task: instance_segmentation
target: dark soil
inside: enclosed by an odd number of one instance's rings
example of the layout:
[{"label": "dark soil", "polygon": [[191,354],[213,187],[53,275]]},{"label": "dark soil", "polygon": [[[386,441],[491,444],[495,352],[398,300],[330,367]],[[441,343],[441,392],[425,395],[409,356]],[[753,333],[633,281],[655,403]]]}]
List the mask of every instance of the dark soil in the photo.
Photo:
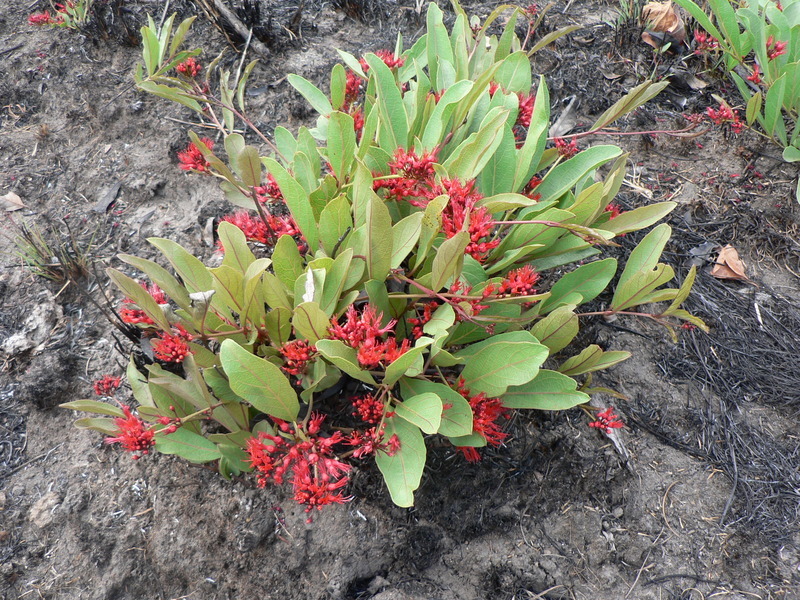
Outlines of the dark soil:
[{"label": "dark soil", "polygon": [[[711,325],[711,334],[682,329],[678,345],[647,323],[635,320],[587,321],[589,337],[607,348],[631,350],[636,357],[603,374],[595,383],[619,390],[628,400],[612,400],[627,422],[617,444],[586,425],[579,412],[519,415],[508,425],[511,439],[472,466],[445,448],[434,449],[413,510],[393,507],[374,467],[365,466],[353,476],[351,503],[327,508],[307,523],[307,516],[281,488],[256,489],[249,478],[227,483],[212,471],[161,455],[135,461],[103,443],[101,435],[74,429],[73,416],[55,405],[91,395],[91,382],[106,373],[123,373],[125,341],[76,287],[32,276],[15,255],[13,222],[7,219],[0,242],[0,590],[4,599],[382,599],[787,599],[800,598],[800,239],[800,208],[792,197],[797,171],[779,160],[780,151],[747,132],[735,137],[715,129],[693,140],[643,135],[584,140],[580,143],[618,143],[631,153],[629,175],[618,200],[624,209],[669,198],[680,203],[670,218],[675,233],[665,256],[683,279],[693,261],[701,267],[689,308]],[[132,69],[141,57],[136,36],[148,13],[199,14],[189,41],[214,57],[236,34],[219,30],[199,7],[210,2],[106,1],[101,22],[83,32],[31,28],[26,18],[45,3],[0,1],[0,195],[15,192],[27,207],[8,216],[38,226],[54,248],[71,238],[101,273],[120,251],[154,257],[146,237],[170,237],[208,261],[213,252],[202,236],[206,218],[223,213],[227,207],[215,182],[179,171],[174,154],[186,144],[191,114],[162,100],[139,93],[132,87]],[[543,23],[543,31],[575,23],[582,28],[536,55],[535,69],[546,76],[557,118],[571,95],[578,97],[576,123],[586,125],[653,70],[674,82],[658,99],[619,124],[625,131],[681,128],[684,114],[713,105],[712,91],[735,103],[733,91],[711,73],[698,73],[710,87],[693,91],[684,81],[701,63],[667,58],[657,65],[632,22],[617,27],[614,3],[558,1]],[[259,126],[270,132],[278,123],[292,129],[309,122],[312,113],[283,77],[293,71],[319,84],[326,80],[340,48],[355,54],[392,46],[399,30],[407,43],[420,34],[425,20],[413,0],[308,0],[300,5],[261,0],[259,14],[244,12],[270,53],[251,75],[249,104]],[[708,274],[714,246],[733,244],[747,264],[750,282],[721,281]],[[100,303],[112,291],[103,277],[89,272],[83,286]],[[464,2],[467,12],[485,17],[497,3]],[[230,48],[225,59],[232,66],[241,57]]]}]

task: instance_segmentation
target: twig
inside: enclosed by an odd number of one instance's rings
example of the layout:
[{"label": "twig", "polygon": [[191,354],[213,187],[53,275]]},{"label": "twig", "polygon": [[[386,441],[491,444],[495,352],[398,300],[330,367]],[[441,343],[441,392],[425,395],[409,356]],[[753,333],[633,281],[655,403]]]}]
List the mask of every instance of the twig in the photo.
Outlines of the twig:
[{"label": "twig", "polygon": [[[214,6],[219,12],[231,25],[241,38],[247,40],[249,36],[249,30],[235,14],[224,4],[222,0],[214,0]],[[265,60],[269,58],[270,52],[263,43],[256,39],[253,39],[250,44],[257,54],[258,54]]]},{"label": "twig", "polygon": [[64,442],[62,442],[52,448],[47,452],[31,459],[9,471],[6,476],[10,476],[16,473],[27,466],[33,463],[46,458],[54,451],[64,444]]}]

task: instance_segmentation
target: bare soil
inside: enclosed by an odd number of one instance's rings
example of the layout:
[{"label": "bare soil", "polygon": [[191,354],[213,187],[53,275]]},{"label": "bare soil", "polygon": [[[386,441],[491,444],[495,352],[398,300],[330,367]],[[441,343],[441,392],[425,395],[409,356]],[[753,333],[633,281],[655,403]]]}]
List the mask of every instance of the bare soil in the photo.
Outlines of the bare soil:
[{"label": "bare soil", "polygon": [[[675,232],[665,257],[683,279],[693,261],[702,266],[690,307],[713,327],[710,334],[685,329],[675,345],[662,332],[639,320],[587,321],[587,339],[636,355],[595,381],[623,393],[627,400],[612,400],[627,422],[618,445],[586,425],[579,412],[519,415],[509,424],[510,440],[471,466],[444,448],[434,449],[413,510],[393,507],[373,465],[364,467],[352,478],[353,501],[308,517],[281,488],[257,489],[249,479],[226,482],[213,472],[163,455],[136,461],[106,445],[98,434],[77,430],[59,403],[92,396],[91,381],[106,373],[121,374],[126,360],[112,327],[80,291],[33,276],[15,255],[15,224],[7,218],[0,241],[0,588],[3,599],[212,600],[251,598],[423,600],[522,599],[800,599],[800,237],[800,208],[792,198],[798,172],[779,160],[780,151],[748,132],[735,137],[715,129],[698,138],[679,139],[656,135],[581,140],[581,144],[618,143],[631,153],[629,176],[618,200],[624,209],[669,198],[681,204],[669,219]],[[105,25],[80,32],[31,28],[26,18],[45,3],[0,0],[0,195],[15,192],[27,207],[7,216],[40,226],[55,246],[70,235],[98,266],[120,266],[119,251],[154,258],[146,237],[170,237],[208,261],[213,254],[202,234],[207,219],[228,209],[214,181],[179,171],[175,155],[186,143],[191,113],[134,90],[131,72],[141,57],[135,38],[148,13],[199,14],[189,41],[213,56],[229,43],[194,2],[135,0],[105,2]],[[623,131],[673,129],[686,123],[681,115],[713,105],[712,91],[736,103],[733,90],[694,60],[668,56],[656,62],[632,22],[615,28],[616,5],[602,0],[557,1],[538,34],[572,23],[582,28],[539,53],[534,68],[547,77],[556,118],[573,95],[578,98],[575,122],[586,125],[651,71],[673,82],[658,99],[620,124]],[[259,125],[270,132],[278,123],[292,129],[309,122],[310,110],[283,77],[293,71],[322,84],[342,49],[356,54],[392,46],[399,30],[408,42],[420,34],[425,23],[413,0],[307,0],[302,8],[262,0],[259,24],[271,56],[253,71],[248,101]],[[722,281],[708,275],[714,246],[733,244],[747,264],[750,282]],[[111,288],[103,276],[88,278],[89,293],[101,303]],[[497,2],[463,2],[469,13],[485,17]],[[710,84],[696,91],[684,82],[691,71]],[[234,67],[240,56],[230,48],[225,60]]]}]

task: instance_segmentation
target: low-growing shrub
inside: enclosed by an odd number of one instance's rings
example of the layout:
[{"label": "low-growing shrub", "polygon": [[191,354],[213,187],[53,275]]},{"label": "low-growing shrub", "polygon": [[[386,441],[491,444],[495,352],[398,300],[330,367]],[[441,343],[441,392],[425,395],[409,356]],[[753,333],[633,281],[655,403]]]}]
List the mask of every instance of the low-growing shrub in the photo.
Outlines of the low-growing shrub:
[{"label": "low-growing shrub", "polygon": [[[106,415],[78,420],[78,426],[99,430],[137,456],[153,449],[198,463],[215,462],[225,478],[253,471],[260,485],[290,481],[297,501],[310,508],[347,500],[346,479],[354,461],[374,458],[395,504],[411,506],[425,466],[427,440],[448,443],[474,461],[483,445],[502,445],[504,416],[517,409],[563,410],[588,403],[592,373],[629,358],[629,352],[573,344],[585,315],[638,315],[673,328],[682,321],[704,324],[679,307],[692,287],[694,269],[679,288],[664,288],[675,273],[658,259],[671,234],[666,223],[653,228],[630,254],[605,309],[582,314],[578,309],[607,290],[617,272],[617,259],[597,257],[615,237],[653,225],[674,209],[675,203],[662,202],[621,213],[612,202],[624,178],[626,156],[616,146],[602,145],[579,151],[574,142],[547,147],[550,103],[546,83],[540,76],[534,96],[529,56],[542,42],[525,52],[514,33],[517,10],[497,37],[487,31],[502,11],[498,9],[483,26],[454,4],[457,17],[451,32],[446,29],[438,6],[429,5],[426,34],[410,47],[368,54],[360,60],[345,52],[331,74],[329,96],[298,75],[288,79],[319,113],[315,129],[300,128],[296,135],[279,126],[271,139],[255,129],[244,108],[244,91],[253,63],[234,81],[222,71],[217,96],[210,92],[219,59],[202,66],[197,51],[179,50],[192,21],[143,28],[145,65],[135,73],[138,88],[186,105],[219,130],[222,143],[195,137],[178,158],[183,169],[219,178],[227,199],[241,210],[223,218],[218,227],[221,264],[210,268],[172,240],[150,238],[171,269],[131,254],[118,257],[150,278],[142,283],[113,268],[107,273],[126,296],[119,316],[141,335],[126,374],[139,408],[83,399],[63,406]],[[642,85],[600,118],[598,128],[653,96]],[[266,157],[233,129],[238,123],[251,127],[271,151]],[[610,409],[597,414],[593,426],[608,432],[622,425]],[[663,301],[660,309],[642,314],[636,306]]]}]

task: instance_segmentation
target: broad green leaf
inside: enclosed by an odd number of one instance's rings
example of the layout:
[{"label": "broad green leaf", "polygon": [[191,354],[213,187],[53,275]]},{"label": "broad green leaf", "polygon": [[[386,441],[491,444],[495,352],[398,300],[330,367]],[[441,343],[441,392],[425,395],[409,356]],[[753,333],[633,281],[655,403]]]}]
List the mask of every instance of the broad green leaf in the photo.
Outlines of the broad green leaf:
[{"label": "broad green leaf", "polygon": [[173,454],[181,457],[193,463],[203,463],[218,459],[221,455],[216,445],[201,435],[188,430],[184,427],[181,427],[171,434],[156,434],[155,439],[155,447],[161,454]]},{"label": "broad green leaf", "polygon": [[385,424],[384,439],[388,441],[392,436],[396,435],[400,443],[399,449],[390,457],[386,452],[380,451],[376,454],[376,463],[383,476],[392,499],[395,504],[401,507],[412,507],[414,500],[413,493],[419,486],[426,459],[426,449],[423,437],[419,428],[404,420],[397,417],[393,417],[386,420]]},{"label": "broad green leaf", "polygon": [[346,73],[344,67],[338,63],[332,67],[330,88],[332,109],[337,111],[341,109],[345,101]]},{"label": "broad green leaf", "polygon": [[600,145],[591,147],[552,169],[546,174],[541,183],[537,186],[535,191],[541,195],[541,202],[559,198],[574,187],[581,180],[600,166],[618,157],[623,152],[619,147],[607,145]]},{"label": "broad green leaf", "polygon": [[320,303],[320,307],[329,317],[333,315],[342,293],[344,289],[349,271],[350,273],[353,256],[353,252],[351,248],[347,248],[336,257],[323,286],[322,298]]},{"label": "broad green leaf", "polygon": [[501,399],[506,408],[522,409],[555,410],[565,410],[589,401],[590,397],[585,393],[577,391],[577,381],[561,373],[549,370],[540,370],[535,379],[521,386],[510,387]]},{"label": "broad green leaf", "polygon": [[244,301],[243,274],[235,269],[225,265],[209,270],[213,278],[213,288],[216,293],[213,298],[219,299],[231,310],[236,313],[241,314],[245,314]]},{"label": "broad green leaf", "polygon": [[491,213],[503,212],[517,208],[528,207],[537,205],[538,201],[522,194],[510,193],[501,193],[492,196],[484,197],[475,204],[475,208],[485,207]]},{"label": "broad green leaf", "polygon": [[434,2],[428,5],[427,20],[427,59],[431,83],[435,86],[435,91],[440,91],[444,86],[439,87],[439,69],[444,62],[452,66],[454,62],[454,58],[451,44],[445,27],[443,23],[443,13]]},{"label": "broad green leaf", "polygon": [[370,67],[370,77],[375,77],[377,90],[377,105],[383,117],[379,125],[378,136],[381,149],[392,155],[398,147],[406,148],[408,144],[408,118],[401,94],[392,72],[381,59],[373,54],[367,54],[365,58]]},{"label": "broad green leaf", "polygon": [[460,436],[471,435],[473,428],[473,412],[468,402],[459,393],[448,386],[443,384],[420,379],[408,378],[401,378],[400,383],[401,392],[405,400],[414,396],[428,393],[433,394],[440,398],[443,406],[439,433],[446,436]]},{"label": "broad green leaf", "polygon": [[432,277],[431,288],[435,291],[442,289],[448,281],[457,279],[460,273],[464,258],[464,252],[470,240],[468,232],[460,231],[453,237],[443,242],[439,248],[434,258],[432,268]]},{"label": "broad green leaf", "polygon": [[532,83],[530,59],[526,52],[522,51],[518,51],[511,54],[503,60],[495,76],[495,81],[505,90],[509,92],[516,92],[528,94],[531,89]]},{"label": "broad green leaf", "polygon": [[191,302],[187,291],[171,273],[153,261],[126,254],[120,254],[116,256],[124,262],[133,266],[147,275],[153,283],[157,284],[180,308],[189,311],[191,308]]},{"label": "broad green leaf", "polygon": [[613,351],[605,352],[599,346],[592,344],[586,348],[579,354],[564,361],[558,370],[562,375],[574,376],[605,369],[625,360],[631,356],[631,352],[621,351]]},{"label": "broad green leaf", "polygon": [[306,339],[313,344],[327,335],[327,331],[330,325],[330,319],[326,313],[322,310],[316,302],[303,302],[294,309],[294,316],[292,320],[292,324],[298,334]]},{"label": "broad green leaf", "polygon": [[763,103],[763,96],[761,91],[757,91],[747,102],[746,109],[746,123],[751,126],[761,114],[761,111]]},{"label": "broad green leaf", "polygon": [[321,213],[319,224],[320,241],[327,255],[333,257],[334,249],[338,246],[341,252],[341,241],[353,227],[350,203],[345,195],[343,194],[328,203]]},{"label": "broad green leaf", "polygon": [[293,74],[289,74],[287,78],[289,82],[311,105],[321,116],[329,116],[333,109],[326,95],[310,82],[299,75]]},{"label": "broad green leaf", "polygon": [[366,245],[366,265],[369,278],[383,280],[389,274],[393,249],[393,239],[392,220],[388,209],[383,201],[377,196],[373,194],[370,198],[367,206],[366,225],[367,240]]},{"label": "broad green leaf", "polygon": [[456,176],[465,180],[473,179],[481,172],[502,142],[502,132],[509,115],[508,110],[498,107],[489,111],[484,118],[478,131],[472,134],[457,147],[447,159],[443,166],[451,176]]},{"label": "broad green leaf", "polygon": [[111,436],[115,436],[119,434],[119,428],[113,419],[103,418],[81,418],[74,421],[74,426],[79,429],[86,429],[96,431]]},{"label": "broad green leaf", "polygon": [[297,395],[286,376],[278,367],[266,360],[256,356],[229,338],[222,342],[220,349],[220,356],[223,368],[230,381],[231,389],[258,410],[269,415],[293,422],[297,417],[299,410]]},{"label": "broad green leaf", "polygon": [[612,232],[617,234],[621,234],[646,228],[662,219],[668,214],[677,206],[677,202],[660,202],[651,205],[639,207],[633,210],[624,212],[612,219],[599,225],[603,230]]},{"label": "broad green leaf", "polygon": [[[498,147],[481,172],[479,178],[479,188],[484,196],[490,197],[505,193],[512,192],[517,158],[516,141],[510,123],[506,122],[503,128],[501,141]],[[504,209],[489,206],[489,212],[497,212]],[[482,202],[486,204],[489,198],[485,198]]]},{"label": "broad green leaf", "polygon": [[612,299],[611,308],[616,311],[623,310],[649,302],[665,300],[670,298],[658,297],[658,293],[654,298],[654,290],[660,286],[672,280],[675,272],[671,266],[663,264],[658,264],[653,271],[643,271],[634,275],[623,284],[618,286]]},{"label": "broad green leaf", "polygon": [[85,399],[59,404],[59,407],[79,411],[88,412],[107,415],[120,418],[125,418],[123,411],[119,408],[113,405],[103,402]]},{"label": "broad green leaf", "polygon": [[656,83],[650,81],[645,81],[645,82],[633,88],[600,116],[589,131],[595,131],[603,128],[609,125],[621,117],[631,112],[651,99],[661,92],[669,84],[669,80]]},{"label": "broad green leaf", "polygon": [[393,226],[392,241],[392,251],[390,263],[390,268],[395,269],[399,267],[418,242],[422,229],[423,212],[415,212],[410,215],[402,219]]},{"label": "broad green leaf", "polygon": [[262,163],[257,149],[252,146],[246,146],[233,156],[229,156],[234,170],[248,188],[261,185],[262,179]]},{"label": "broad green leaf", "polygon": [[304,269],[303,260],[300,254],[296,243],[291,236],[286,235],[282,235],[278,240],[274,248],[272,256],[273,263],[272,264],[275,274],[287,289],[293,290],[298,277],[302,274]]},{"label": "broad green leaf", "polygon": [[317,349],[327,360],[347,374],[355,379],[371,385],[377,385],[374,379],[370,373],[359,366],[356,351],[339,340],[321,339],[315,344]]},{"label": "broad green leaf", "polygon": [[618,289],[628,280],[636,274],[640,272],[652,271],[655,267],[671,234],[671,227],[666,224],[661,224],[648,233],[631,253],[628,258],[626,265],[620,277],[617,285]]},{"label": "broad green leaf", "polygon": [[425,338],[418,340],[416,347],[409,350],[387,366],[385,376],[383,382],[386,385],[393,385],[404,375],[406,375],[413,366],[415,362],[419,361],[419,366],[415,370],[417,375],[422,369],[422,355],[427,347],[433,341],[428,338],[426,342]]},{"label": "broad green leaf", "polygon": [[462,374],[466,387],[473,393],[485,392],[489,397],[500,397],[511,385],[521,385],[533,379],[549,354],[548,348],[538,342],[534,336],[526,331],[500,334],[482,342],[477,343],[455,354],[456,357],[465,357],[466,361]]},{"label": "broad green leaf", "polygon": [[[606,288],[616,272],[617,263],[615,258],[608,258],[580,266],[575,270],[563,276],[551,289],[550,297],[544,301],[540,307],[540,314],[545,314],[551,310],[563,304],[583,304],[593,299]],[[581,299],[576,302],[572,302],[573,294],[578,294]]]},{"label": "broad green leaf", "polygon": [[298,181],[288,171],[272,158],[264,158],[263,161],[269,172],[275,179],[284,197],[285,202],[300,230],[307,241],[309,248],[312,252],[316,250],[318,242],[318,229],[308,195]]},{"label": "broad green leaf", "polygon": [[126,370],[126,376],[134,397],[139,403],[140,407],[156,407],[148,385],[147,378],[137,369],[133,354],[131,354]]},{"label": "broad green leaf", "polygon": [[356,136],[354,128],[354,121],[352,115],[337,111],[331,114],[328,126],[327,148],[328,160],[331,165],[334,174],[340,182],[344,182],[349,174],[355,155],[356,143]]},{"label": "broad green leaf", "polygon": [[535,324],[530,331],[540,342],[549,348],[551,355],[556,353],[568,345],[577,335],[579,331],[579,322],[574,310],[575,305],[560,306]]},{"label": "broad green leaf", "polygon": [[161,238],[147,238],[149,242],[161,251],[173,267],[190,293],[203,292],[212,289],[213,279],[204,264],[178,244],[170,240]]},{"label": "broad green leaf", "polygon": [[429,321],[423,325],[423,332],[434,337],[441,335],[446,334],[449,329],[455,322],[455,312],[453,308],[450,304],[443,304],[434,311]]},{"label": "broad green leaf", "polygon": [[393,409],[397,416],[420,428],[424,433],[433,434],[438,432],[440,427],[443,408],[442,400],[434,393],[426,392],[411,397],[394,405]]},{"label": "broad green leaf", "polygon": [[231,223],[223,221],[219,225],[218,230],[218,234],[224,250],[223,265],[233,268],[244,274],[248,267],[256,260],[247,243],[244,233],[237,227]]},{"label": "broad green leaf", "polygon": [[[416,149],[420,151],[431,151],[442,142],[442,138],[449,129],[448,125],[455,110],[473,88],[473,82],[468,80],[461,80],[448,88],[436,104],[433,111],[425,124],[424,132],[421,139],[423,147]],[[454,122],[454,126],[460,125]]]},{"label": "broad green leaf", "polygon": [[281,346],[290,340],[292,331],[291,321],[293,313],[290,309],[279,307],[267,312],[265,319],[265,327],[271,341],[277,346]]}]

